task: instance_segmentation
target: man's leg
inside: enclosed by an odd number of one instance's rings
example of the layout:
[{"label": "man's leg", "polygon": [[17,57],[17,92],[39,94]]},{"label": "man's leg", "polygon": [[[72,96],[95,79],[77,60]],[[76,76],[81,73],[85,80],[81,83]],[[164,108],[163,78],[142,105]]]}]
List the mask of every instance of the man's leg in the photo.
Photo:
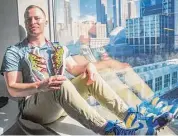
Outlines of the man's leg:
[{"label": "man's leg", "polygon": [[22,103],[21,106],[23,113],[22,113],[24,118],[27,119],[28,119],[34,122],[42,124],[46,124],[51,123],[55,121],[61,117],[65,113],[64,110],[59,103],[57,103],[55,99],[54,92],[43,92],[33,95],[25,101],[24,108]]},{"label": "man's leg", "polygon": [[87,128],[92,130],[97,133],[104,134],[104,125],[108,122],[102,117],[91,107],[88,104],[81,96],[70,81],[68,80],[61,85],[61,90],[53,92],[49,92],[41,93],[38,94],[37,97],[33,96],[26,101],[25,107],[23,111],[23,114],[25,118],[33,121],[38,123],[45,124],[50,123],[56,120],[61,116],[62,116],[63,110],[64,109],[67,114],[78,121]]},{"label": "man's leg", "polygon": [[[99,74],[98,74],[95,76],[96,80],[94,83],[88,86],[86,85],[87,81],[87,78],[83,79],[81,79],[81,76],[79,76],[72,80],[72,82],[80,93],[83,95],[84,94],[87,92],[96,98],[100,103],[101,104],[107,108],[116,115],[122,120],[124,121],[127,127],[130,127],[134,125],[136,120],[138,119],[137,113],[130,105],[128,109],[128,107],[124,102],[117,94],[116,92],[112,90],[106,82],[101,78]],[[145,117],[143,118],[139,118],[140,119],[144,122],[146,121],[148,124],[148,119],[150,124],[156,122],[154,121],[158,121],[157,127],[161,127],[165,125],[170,121],[168,120],[170,116],[166,114],[156,118],[155,119],[151,118],[146,119]],[[138,104],[141,102],[135,95],[131,95],[132,99],[133,98],[135,97]],[[125,99],[127,96],[127,94],[123,95],[121,92],[119,92]],[[117,82],[114,82],[113,86],[116,86]],[[119,86],[117,86],[117,91],[119,90]],[[132,100],[133,104],[135,100]],[[168,118],[164,117],[167,116]],[[112,76],[111,78],[113,78]],[[121,83],[120,85],[122,85]],[[131,101],[130,102],[131,104]],[[135,104],[136,106],[136,103]],[[162,123],[163,122],[165,123]]]},{"label": "man's leg", "polygon": [[136,109],[136,107],[142,103],[142,102],[130,89],[127,85],[122,82],[116,74],[117,73],[113,72],[113,69],[108,69],[110,68],[103,70],[99,72],[101,76],[109,85],[122,99],[125,103],[127,103],[129,107],[132,107]]},{"label": "man's leg", "polygon": [[121,77],[122,75],[124,79],[123,80],[129,87],[133,89],[134,93],[135,93],[142,99],[148,100],[154,96],[154,93],[150,87],[145,83],[143,79],[141,79],[137,73],[132,69],[134,68],[129,67],[124,69],[120,72]]},{"label": "man's leg", "polygon": [[[140,113],[145,114],[146,114],[149,107],[143,107],[142,105],[146,103],[144,102],[143,104],[143,101],[132,91],[128,85],[124,84],[113,69],[107,68],[109,69],[105,69],[99,72],[102,77],[110,86],[125,102],[126,103],[127,103],[129,107],[131,107],[135,108],[135,110],[137,109]],[[139,107],[142,106],[142,108]],[[151,114],[153,115],[152,112]],[[151,108],[153,108],[152,106]]]},{"label": "man's leg", "polygon": [[[174,105],[170,104],[166,104],[168,103],[158,97],[155,97],[153,90],[145,83],[133,69],[129,67],[129,68],[124,69],[121,73],[122,74],[123,72],[124,81],[127,85],[133,89],[134,93],[136,93],[143,101],[142,106],[143,104],[143,107],[147,106],[147,104],[149,104],[151,108],[150,107],[150,112],[154,110],[152,110],[153,106],[155,108],[154,113],[159,115],[160,114],[167,112],[169,112],[173,114],[175,116],[177,116],[178,112],[178,107]],[[144,101],[145,100],[147,101]]]},{"label": "man's leg", "polygon": [[73,79],[72,82],[76,88],[79,93],[86,98],[90,95],[91,95],[102,105],[107,108],[116,115],[119,119],[124,120],[126,116],[128,108],[128,107],[122,99],[117,95],[115,91],[113,91],[105,81],[97,74],[95,77],[95,82],[92,84],[87,86],[87,78],[82,79],[82,77],[81,75]]}]

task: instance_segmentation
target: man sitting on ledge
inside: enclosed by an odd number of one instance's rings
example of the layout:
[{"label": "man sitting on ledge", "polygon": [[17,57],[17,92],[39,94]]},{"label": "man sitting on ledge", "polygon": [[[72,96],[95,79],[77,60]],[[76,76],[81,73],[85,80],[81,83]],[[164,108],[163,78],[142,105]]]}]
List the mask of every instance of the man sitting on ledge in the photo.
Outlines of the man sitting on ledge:
[{"label": "man sitting on ledge", "polygon": [[[70,116],[78,121],[87,128],[92,130],[96,133],[103,134],[128,135],[154,135],[158,129],[165,126],[172,118],[172,114],[168,113],[168,112],[156,117],[154,119],[142,116],[136,112],[133,108],[127,106],[124,102],[107,84],[99,75],[94,65],[90,63],[83,65],[72,64],[66,48],[46,40],[44,34],[44,28],[47,24],[45,12],[40,7],[32,5],[27,7],[24,14],[27,33],[27,37],[22,41],[13,46],[8,47],[5,53],[1,69],[1,72],[4,76],[8,91],[13,97],[21,97],[24,99],[20,103],[20,110],[23,118],[42,124],[47,124],[55,121],[61,117],[64,111]],[[101,116],[91,107],[88,104],[84,99],[88,97],[89,94],[93,96],[103,105],[125,122],[130,124],[132,128],[124,128],[119,124],[117,122],[106,120]],[[68,72],[77,77],[69,81]]]}]

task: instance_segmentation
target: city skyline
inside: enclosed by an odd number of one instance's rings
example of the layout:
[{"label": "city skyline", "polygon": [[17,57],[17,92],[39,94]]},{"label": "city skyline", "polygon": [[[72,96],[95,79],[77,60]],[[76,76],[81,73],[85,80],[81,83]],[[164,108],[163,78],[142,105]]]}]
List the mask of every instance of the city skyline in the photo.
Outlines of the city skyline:
[{"label": "city skyline", "polygon": [[[90,1],[82,0],[67,0],[70,2],[71,16],[73,21],[86,20],[93,20],[97,22],[100,22],[105,23],[110,20],[114,23],[114,27],[121,26],[125,26],[125,22],[127,18],[132,17],[138,17],[140,13],[138,4],[139,2],[138,1],[134,2],[133,2],[129,0],[88,0]],[[56,19],[58,23],[64,23],[64,1],[66,0],[56,0],[56,5],[57,19]],[[130,5],[130,11],[128,8],[128,2]],[[101,6],[97,6],[98,3],[101,3]],[[135,2],[137,2],[137,5],[133,6]]]},{"label": "city skyline", "polygon": [[[132,0],[92,0],[88,1],[82,0],[59,0],[59,7],[64,8],[57,11],[62,11],[64,20],[63,23],[64,28],[60,27],[65,31],[68,36],[74,36],[77,41],[77,37],[78,38],[81,31],[86,31],[84,35],[87,36],[87,30],[89,30],[90,25],[86,26],[88,24],[84,22],[90,22],[98,24],[98,31],[102,24],[106,24],[100,31],[105,33],[105,26],[106,28],[107,38],[110,33],[119,27],[123,29],[126,34],[125,39],[125,43],[130,46],[134,47],[134,50],[139,53],[140,51],[144,53],[152,53],[163,50],[173,50],[175,40],[174,35],[177,32],[165,31],[166,30],[173,30],[177,30],[177,27],[174,28],[174,23],[175,19],[173,14],[168,16],[168,14],[173,13],[175,7],[173,2],[174,0]],[[82,28],[87,28],[84,30],[79,30]],[[76,23],[80,21],[82,23]],[[72,22],[76,22],[75,24]],[[117,33],[119,33],[120,29]],[[166,6],[169,5],[169,7]]]}]

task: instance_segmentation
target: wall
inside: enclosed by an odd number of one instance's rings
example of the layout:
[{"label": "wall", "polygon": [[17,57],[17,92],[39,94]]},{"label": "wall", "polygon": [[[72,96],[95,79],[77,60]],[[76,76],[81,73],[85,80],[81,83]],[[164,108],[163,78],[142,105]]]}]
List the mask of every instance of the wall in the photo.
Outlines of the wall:
[{"label": "wall", "polygon": [[[0,64],[2,63],[2,59],[5,51],[7,47],[7,46],[12,45],[18,42],[19,40],[19,34],[18,17],[18,13],[17,4],[16,0],[0,0]],[[0,76],[0,96],[6,94],[6,89],[4,81],[3,76]]]}]

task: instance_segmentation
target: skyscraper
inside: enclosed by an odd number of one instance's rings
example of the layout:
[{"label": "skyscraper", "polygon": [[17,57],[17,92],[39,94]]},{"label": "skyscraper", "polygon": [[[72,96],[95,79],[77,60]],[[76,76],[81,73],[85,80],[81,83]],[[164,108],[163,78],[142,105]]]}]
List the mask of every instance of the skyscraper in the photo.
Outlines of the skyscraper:
[{"label": "skyscraper", "polygon": [[69,0],[65,0],[64,3],[64,23],[67,29],[68,25],[68,24],[72,24],[71,10],[70,1]]},{"label": "skyscraper", "polygon": [[134,1],[132,0],[128,0],[128,16],[129,20],[131,18],[136,18],[140,17],[140,0]]},{"label": "skyscraper", "polygon": [[106,24],[107,22],[106,6],[107,3],[103,0],[96,0],[96,8],[97,18],[97,22],[100,22],[102,24]]},{"label": "skyscraper", "polygon": [[164,16],[164,23],[163,20],[160,21],[161,23],[162,30],[160,31],[161,35],[161,43],[164,43],[165,45],[164,49],[162,49],[166,52],[171,52],[173,50],[174,44],[174,36],[175,30],[174,32],[175,27],[173,26],[175,26],[174,22],[175,18],[174,14],[175,10],[175,6],[174,5],[176,1],[177,0],[141,0],[141,18],[142,16],[155,15],[160,15]]},{"label": "skyscraper", "polygon": [[113,0],[113,18],[114,28],[117,27],[117,23],[118,25],[117,20],[117,13],[116,0]]},{"label": "skyscraper", "polygon": [[110,17],[112,20],[114,16],[113,15],[113,0],[107,0],[107,16],[110,20]]},{"label": "skyscraper", "polygon": [[[165,2],[169,0],[141,0],[141,11],[140,9],[141,13],[141,16],[145,16],[149,15],[158,14],[162,13],[164,9],[163,7],[164,3],[163,1],[165,1]],[[165,7],[167,7],[166,5]]]},{"label": "skyscraper", "polygon": [[55,3],[56,17],[57,24],[58,23],[64,23],[64,0],[56,0]]},{"label": "skyscraper", "polygon": [[72,18],[73,21],[77,21],[80,16],[80,0],[72,0],[70,1],[71,7],[71,12],[72,10],[71,14]]},{"label": "skyscraper", "polygon": [[113,0],[113,17],[114,21],[113,19],[114,27],[120,26],[118,27],[125,27],[126,25],[126,20],[128,17],[128,5],[127,0]]},{"label": "skyscraper", "polygon": [[158,54],[166,52],[170,52],[173,51],[174,47],[174,43],[176,42],[174,39],[175,27],[174,22],[175,24],[174,10],[175,6],[174,4],[175,0],[141,0],[141,6],[140,4],[141,12],[140,16],[139,18],[135,18],[129,19],[127,21],[126,31],[127,43],[132,46],[133,46],[136,54],[139,53],[154,54],[158,53]]},{"label": "skyscraper", "polygon": [[176,0],[175,0],[174,7],[175,8],[174,13],[175,13],[174,16],[175,19],[174,20],[175,25],[173,26],[175,26],[174,30],[175,34],[174,39],[174,48],[177,49],[178,49],[178,20],[177,22],[178,18],[178,1]]}]

